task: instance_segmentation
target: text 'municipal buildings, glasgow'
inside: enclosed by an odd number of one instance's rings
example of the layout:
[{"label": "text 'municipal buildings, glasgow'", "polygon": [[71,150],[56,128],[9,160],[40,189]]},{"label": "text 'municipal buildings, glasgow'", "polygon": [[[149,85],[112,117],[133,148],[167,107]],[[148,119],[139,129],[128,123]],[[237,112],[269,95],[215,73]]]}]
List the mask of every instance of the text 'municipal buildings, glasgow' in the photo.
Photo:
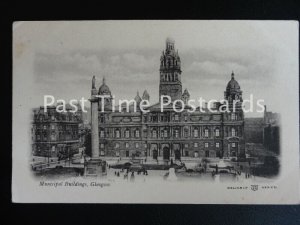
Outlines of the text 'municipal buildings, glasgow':
[{"label": "text 'municipal buildings, glasgow'", "polygon": [[[98,91],[93,83],[91,94],[92,132],[92,146],[93,156],[112,156],[125,157],[138,156],[147,157],[155,159],[179,159],[182,157],[245,157],[244,124],[244,115],[241,108],[242,98],[242,92],[238,83],[235,79],[233,72],[231,78],[226,87],[224,94],[224,98],[229,101],[230,106],[235,99],[240,99],[235,112],[222,112],[219,110],[212,112],[205,108],[201,112],[198,106],[195,112],[188,112],[189,107],[186,105],[185,109],[179,113],[174,111],[171,105],[164,108],[163,113],[159,103],[152,105],[148,108],[149,112],[145,113],[140,110],[126,112],[112,111],[112,98],[112,94],[104,79],[102,84]],[[180,99],[187,102],[190,96],[186,88],[182,93],[182,87],[181,78],[182,74],[181,67],[181,61],[178,53],[175,49],[174,41],[170,37],[166,41],[166,49],[162,53],[160,60],[160,73],[159,96],[164,95],[170,96],[173,101]],[[138,103],[143,99],[149,100],[150,97],[146,89],[141,98],[138,93],[134,100]],[[103,113],[101,107],[101,99],[96,97],[96,95],[109,95],[111,97],[104,100],[105,109]]]}]

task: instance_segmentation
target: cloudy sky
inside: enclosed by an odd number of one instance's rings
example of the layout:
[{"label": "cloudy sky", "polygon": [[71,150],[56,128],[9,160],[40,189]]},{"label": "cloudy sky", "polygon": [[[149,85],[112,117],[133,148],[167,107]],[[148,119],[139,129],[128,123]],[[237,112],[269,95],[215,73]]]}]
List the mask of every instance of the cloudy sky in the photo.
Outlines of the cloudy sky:
[{"label": "cloudy sky", "polygon": [[[101,85],[103,76],[116,99],[133,99],[139,90],[140,96],[146,88],[149,93],[151,103],[158,102],[159,75],[159,60],[167,37],[172,37],[175,41],[175,47],[179,52],[182,63],[182,88],[188,88],[192,98],[223,99],[224,91],[233,71],[243,91],[243,98],[247,99],[252,92],[254,99],[263,99],[269,110],[281,112],[280,102],[276,100],[282,91],[282,83],[286,74],[298,74],[297,41],[297,22],[266,21],[262,22],[236,21],[104,21],[101,22],[30,22],[14,24],[14,30],[18,30],[14,36],[17,50],[29,46],[32,52],[33,90],[34,96],[32,100],[34,104],[41,105],[44,94],[52,94],[58,99],[72,99],[89,98],[92,76],[95,75],[97,89]],[[15,56],[22,53],[14,52]]]}]

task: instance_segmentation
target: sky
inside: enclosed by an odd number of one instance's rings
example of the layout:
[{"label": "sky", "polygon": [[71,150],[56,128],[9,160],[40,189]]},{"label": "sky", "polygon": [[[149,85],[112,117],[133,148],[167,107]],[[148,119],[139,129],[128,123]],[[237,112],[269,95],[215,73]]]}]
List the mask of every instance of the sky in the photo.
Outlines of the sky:
[{"label": "sky", "polygon": [[[25,49],[31,53],[32,74],[28,75],[32,78],[32,103],[38,106],[43,104],[43,96],[47,94],[52,95],[57,99],[63,99],[67,101],[71,99],[90,98],[91,79],[95,75],[97,89],[101,85],[103,77],[116,99],[133,99],[138,91],[141,96],[145,89],[150,95],[150,102],[155,104],[158,100],[160,55],[165,48],[166,37],[172,37],[175,41],[175,47],[178,51],[181,58],[182,80],[183,91],[187,87],[192,99],[197,99],[201,97],[205,99],[222,99],[227,84],[231,77],[231,72],[234,71],[236,79],[240,85],[243,92],[243,98],[248,99],[250,94],[254,94],[254,99],[264,99],[269,111],[279,112],[282,110],[279,99],[284,85],[286,73],[298,75],[298,23],[289,21],[124,21],[96,21],[56,22],[19,22],[14,24],[14,57],[24,53]],[[254,112],[248,116],[262,116]]]}]

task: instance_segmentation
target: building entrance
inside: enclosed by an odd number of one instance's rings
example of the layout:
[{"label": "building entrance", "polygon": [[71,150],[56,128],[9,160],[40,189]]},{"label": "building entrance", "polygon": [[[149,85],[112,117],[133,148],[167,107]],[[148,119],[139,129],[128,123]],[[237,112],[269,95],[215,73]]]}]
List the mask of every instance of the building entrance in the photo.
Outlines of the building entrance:
[{"label": "building entrance", "polygon": [[170,158],[170,149],[168,147],[164,147],[163,150],[163,159],[165,160],[169,160]]}]

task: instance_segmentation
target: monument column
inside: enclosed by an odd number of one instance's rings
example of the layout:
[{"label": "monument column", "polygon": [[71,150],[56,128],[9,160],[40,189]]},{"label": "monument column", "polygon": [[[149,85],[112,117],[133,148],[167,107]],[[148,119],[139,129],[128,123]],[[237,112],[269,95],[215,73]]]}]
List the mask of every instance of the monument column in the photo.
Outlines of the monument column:
[{"label": "monument column", "polygon": [[91,94],[91,100],[90,98],[91,106],[91,145],[92,149],[91,154],[92,158],[98,158],[99,156],[99,134],[98,125],[99,127],[98,118],[98,100],[97,95],[98,93],[96,88],[95,87],[95,77],[93,77],[92,87]]},{"label": "monument column", "polygon": [[95,85],[95,77],[94,75],[92,82],[91,98],[89,99],[91,103],[91,159],[85,162],[85,176],[90,176],[97,177],[106,175],[106,162],[101,160],[99,157],[99,142],[98,125],[99,127],[98,120],[98,96],[97,98],[98,93],[96,88]]}]

